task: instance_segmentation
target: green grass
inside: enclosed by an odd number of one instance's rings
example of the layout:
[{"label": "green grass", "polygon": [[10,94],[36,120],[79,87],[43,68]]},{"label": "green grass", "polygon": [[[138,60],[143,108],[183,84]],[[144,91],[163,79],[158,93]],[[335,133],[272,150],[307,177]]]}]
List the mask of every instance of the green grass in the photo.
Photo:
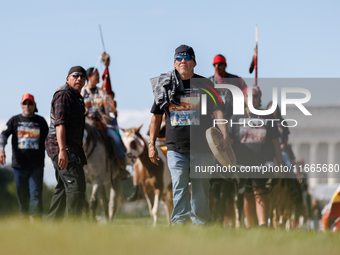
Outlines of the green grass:
[{"label": "green grass", "polygon": [[156,227],[151,227],[149,218],[137,218],[133,219],[120,217],[112,224],[99,224],[84,222],[51,224],[40,222],[33,224],[14,218],[0,219],[0,254],[43,254],[54,255],[69,254],[74,255],[83,254],[165,254],[177,255],[184,254],[247,254],[251,255],[262,254],[278,255],[297,254],[339,254],[340,248],[340,234],[317,233],[302,231],[295,231],[287,232],[283,230],[261,229],[248,230],[244,229],[225,229],[217,226],[201,227],[188,226],[168,228],[164,218],[160,218],[160,224]]}]

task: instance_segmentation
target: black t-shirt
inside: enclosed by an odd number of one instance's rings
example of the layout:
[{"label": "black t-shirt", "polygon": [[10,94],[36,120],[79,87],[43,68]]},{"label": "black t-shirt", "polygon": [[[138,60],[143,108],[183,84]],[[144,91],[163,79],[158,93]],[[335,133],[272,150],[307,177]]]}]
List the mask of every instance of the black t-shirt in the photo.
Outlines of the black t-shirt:
[{"label": "black t-shirt", "polygon": [[271,139],[279,138],[280,134],[277,127],[277,121],[268,121],[268,119],[275,119],[274,115],[264,116],[260,116],[250,113],[249,114],[252,120],[248,126],[248,122],[250,119],[245,110],[245,115],[233,115],[228,124],[228,134],[230,138],[234,139],[233,148],[236,158],[237,164],[247,166],[259,166],[269,161],[273,161],[275,154],[274,146]]},{"label": "black t-shirt", "polygon": [[[215,75],[214,75],[208,78],[215,84],[225,84],[234,85],[240,89],[242,90],[246,88],[247,86],[243,79],[242,78],[232,74],[226,72],[224,76],[219,78]],[[223,88],[220,88],[216,89],[222,101],[224,106],[222,110],[223,110],[224,118],[228,120],[230,119],[233,114],[233,98],[232,94],[229,89]]]},{"label": "black t-shirt", "polygon": [[[181,103],[179,106],[172,104],[162,110],[154,103],[151,110],[151,113],[156,114],[163,114],[165,111],[166,121],[166,144],[169,150],[173,150],[181,153],[194,152],[205,152],[212,153],[207,143],[205,133],[207,129],[213,126],[213,120],[212,115],[215,110],[222,109],[220,103],[217,98],[213,99],[206,91],[207,91],[214,96],[209,87],[213,88],[213,84],[207,79],[201,76],[195,74],[190,80],[183,80],[184,92],[181,96]],[[207,103],[206,105],[207,113],[202,115],[201,108],[201,95],[206,93]]]},{"label": "black t-shirt", "polygon": [[31,168],[44,167],[45,149],[44,143],[48,132],[48,127],[46,122],[44,118],[38,115],[34,115],[31,117],[25,117],[21,114],[14,116],[7,122],[7,126],[1,134],[7,138],[12,134],[12,168]]}]

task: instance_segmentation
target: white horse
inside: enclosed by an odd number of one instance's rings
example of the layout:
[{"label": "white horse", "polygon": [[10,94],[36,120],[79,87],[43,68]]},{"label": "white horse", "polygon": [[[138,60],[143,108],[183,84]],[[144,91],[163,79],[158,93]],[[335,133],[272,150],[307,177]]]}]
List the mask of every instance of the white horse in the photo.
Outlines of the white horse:
[{"label": "white horse", "polygon": [[[119,208],[121,200],[121,179],[119,175],[120,172],[113,157],[110,157],[109,146],[105,143],[109,142],[105,133],[101,131],[89,122],[85,124],[84,139],[84,149],[87,159],[87,165],[84,166],[85,177],[87,183],[92,185],[92,191],[89,203],[90,214],[91,214],[93,220],[95,219],[98,202],[98,197],[100,198],[101,204],[104,210],[106,218],[112,221]],[[105,185],[110,184],[110,191],[109,204],[108,202],[105,190]]]}]

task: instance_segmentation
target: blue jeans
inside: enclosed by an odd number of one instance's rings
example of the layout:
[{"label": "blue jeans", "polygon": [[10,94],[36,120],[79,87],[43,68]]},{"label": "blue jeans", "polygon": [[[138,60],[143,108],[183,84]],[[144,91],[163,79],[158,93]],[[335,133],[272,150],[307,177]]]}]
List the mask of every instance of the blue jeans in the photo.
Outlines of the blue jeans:
[{"label": "blue jeans", "polygon": [[18,200],[20,216],[25,217],[29,215],[32,216],[37,216],[41,217],[43,213],[42,195],[43,183],[43,167],[38,168],[14,168],[14,178],[16,186],[16,189]]},{"label": "blue jeans", "polygon": [[209,194],[210,184],[208,178],[191,178],[191,200],[190,202],[189,187],[190,165],[190,153],[181,153],[169,150],[167,153],[168,166],[171,174],[173,191],[173,200],[174,206],[171,218],[172,223],[181,223],[185,224],[190,222],[190,218],[194,225],[206,224],[210,217],[209,204]]},{"label": "blue jeans", "polygon": [[286,166],[290,166],[292,164],[290,159],[288,155],[285,151],[282,151],[282,156],[284,163]]},{"label": "blue jeans", "polygon": [[107,128],[107,135],[108,135],[113,138],[114,142],[114,144],[115,150],[120,160],[121,159],[124,157],[125,152],[125,148],[121,139],[114,129],[110,128]]}]

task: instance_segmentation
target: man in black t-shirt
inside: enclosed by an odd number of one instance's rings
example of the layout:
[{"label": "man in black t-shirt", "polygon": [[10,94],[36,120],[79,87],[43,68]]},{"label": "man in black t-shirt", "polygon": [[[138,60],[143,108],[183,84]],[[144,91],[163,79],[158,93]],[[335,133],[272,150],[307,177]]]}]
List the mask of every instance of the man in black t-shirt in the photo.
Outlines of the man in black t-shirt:
[{"label": "man in black t-shirt", "polygon": [[[201,165],[212,165],[213,161],[213,157],[205,138],[205,131],[214,124],[211,115],[213,112],[223,114],[221,110],[216,106],[210,97],[208,97],[206,107],[206,113],[201,110],[201,94],[208,89],[212,89],[208,80],[194,73],[194,68],[196,65],[195,55],[193,49],[186,45],[181,45],[175,51],[174,70],[167,73],[156,78],[151,79],[155,100],[151,110],[153,114],[150,127],[149,155],[150,159],[153,163],[158,164],[159,159],[155,147],[155,142],[159,131],[163,113],[165,113],[166,119],[166,139],[168,164],[171,175],[173,188],[173,198],[174,208],[171,217],[172,224],[184,224],[189,223],[191,218],[192,223],[196,225],[206,224],[210,217],[209,204],[209,178],[198,178],[190,173],[190,165],[194,162]],[[191,177],[191,202],[189,198],[189,180]]]},{"label": "man in black t-shirt", "polygon": [[19,207],[20,216],[24,218],[30,216],[31,221],[36,217],[41,217],[43,213],[42,197],[43,177],[43,173],[45,153],[45,148],[44,144],[48,131],[48,127],[44,118],[35,114],[37,111],[36,104],[33,95],[27,93],[23,95],[21,102],[22,112],[23,113],[12,117],[7,123],[6,127],[0,135],[0,164],[3,165],[6,163],[5,146],[10,135],[12,135],[12,165],[14,172],[14,176]]}]

